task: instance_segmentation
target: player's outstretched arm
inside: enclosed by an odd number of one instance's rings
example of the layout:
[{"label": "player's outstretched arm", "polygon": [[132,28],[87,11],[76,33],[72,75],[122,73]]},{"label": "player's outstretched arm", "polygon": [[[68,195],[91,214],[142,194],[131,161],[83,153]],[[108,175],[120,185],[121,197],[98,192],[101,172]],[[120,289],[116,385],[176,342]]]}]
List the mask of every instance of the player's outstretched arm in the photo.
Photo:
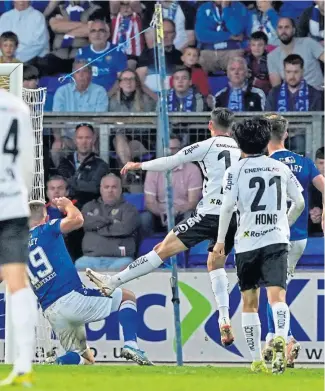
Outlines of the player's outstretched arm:
[{"label": "player's outstretched arm", "polygon": [[121,174],[124,175],[129,171],[134,170],[159,171],[167,171],[172,169],[184,163],[198,161],[202,160],[208,151],[211,144],[212,143],[207,140],[199,143],[193,144],[184,148],[174,155],[159,158],[141,163],[129,162],[121,169]]},{"label": "player's outstretched arm", "polygon": [[78,208],[74,206],[72,202],[68,198],[64,197],[60,197],[53,200],[52,202],[61,212],[66,213],[66,217],[61,220],[60,226],[61,232],[65,234],[78,229],[82,227],[84,220],[82,215]]}]

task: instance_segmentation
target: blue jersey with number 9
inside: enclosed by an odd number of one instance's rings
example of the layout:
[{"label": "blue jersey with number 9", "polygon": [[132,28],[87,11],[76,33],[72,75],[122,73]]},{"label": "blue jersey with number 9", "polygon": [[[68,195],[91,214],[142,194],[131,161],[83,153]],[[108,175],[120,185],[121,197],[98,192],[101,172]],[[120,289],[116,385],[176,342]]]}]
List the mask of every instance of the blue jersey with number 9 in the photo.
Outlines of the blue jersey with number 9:
[{"label": "blue jersey with number 9", "polygon": [[47,308],[58,299],[74,290],[79,291],[83,289],[83,285],[66,247],[60,228],[61,219],[54,219],[43,225],[38,226],[30,230],[28,274],[30,279],[33,290],[36,295],[43,310]]}]

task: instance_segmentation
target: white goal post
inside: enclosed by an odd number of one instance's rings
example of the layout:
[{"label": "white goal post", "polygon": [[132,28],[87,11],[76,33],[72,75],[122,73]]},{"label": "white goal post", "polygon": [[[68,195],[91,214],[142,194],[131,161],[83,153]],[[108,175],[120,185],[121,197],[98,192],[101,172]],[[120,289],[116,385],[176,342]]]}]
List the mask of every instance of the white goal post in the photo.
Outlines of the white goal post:
[{"label": "white goal post", "polygon": [[[14,95],[23,99],[30,109],[30,117],[33,130],[34,140],[34,169],[32,193],[30,195],[30,199],[45,201],[43,158],[43,114],[46,96],[46,88],[40,88],[31,90],[23,88],[23,63],[6,63],[0,65],[0,85]],[[51,348],[51,330],[40,309],[38,325],[36,331],[37,340],[36,353],[36,361],[44,361],[46,352]],[[5,300],[5,328],[4,359],[5,363],[12,363],[15,355],[15,347],[12,334],[11,311],[11,302],[10,295],[6,289]]]}]

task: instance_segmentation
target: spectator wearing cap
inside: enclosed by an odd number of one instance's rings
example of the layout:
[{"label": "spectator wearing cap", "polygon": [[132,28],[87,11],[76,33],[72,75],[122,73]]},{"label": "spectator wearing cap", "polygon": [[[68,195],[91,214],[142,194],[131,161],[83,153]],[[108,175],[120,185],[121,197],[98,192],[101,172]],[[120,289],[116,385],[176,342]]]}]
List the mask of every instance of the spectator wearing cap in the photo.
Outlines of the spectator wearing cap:
[{"label": "spectator wearing cap", "polygon": [[242,56],[244,52],[243,50],[247,45],[246,39],[248,23],[248,11],[244,5],[238,1],[210,1],[201,5],[197,12],[195,28],[195,32],[201,51],[200,62],[203,68],[207,72],[213,72],[221,70],[226,70],[229,59],[235,57]]},{"label": "spectator wearing cap", "polygon": [[266,49],[268,41],[267,35],[262,31],[255,31],[250,37],[250,52],[245,55],[245,58],[247,62],[249,77],[249,83],[254,87],[262,89],[266,96],[271,88],[271,84],[269,78],[267,63],[267,58],[268,54]]},{"label": "spectator wearing cap", "polygon": [[116,50],[116,45],[115,45],[108,41],[110,34],[110,29],[108,24],[102,20],[96,20],[89,23],[89,37],[90,45],[79,49],[77,56],[77,59],[82,59],[88,62],[91,62],[92,78],[93,83],[102,86],[107,91],[116,91],[113,87],[117,85],[118,76],[121,71],[127,68],[127,56],[120,50]]},{"label": "spectator wearing cap", "polygon": [[249,35],[255,32],[264,32],[267,36],[269,45],[276,46],[280,45],[280,41],[277,35],[276,29],[279,16],[273,6],[274,1],[260,0],[256,0],[256,9],[249,12],[249,24],[248,31]]},{"label": "spectator wearing cap", "polygon": [[249,84],[247,63],[245,59],[241,57],[236,57],[229,60],[227,70],[227,74],[229,81],[229,85],[220,91],[215,96],[215,107],[226,107],[235,112],[250,111],[264,111],[266,97],[264,93],[260,88],[253,87]]},{"label": "spectator wearing cap", "polygon": [[26,62],[36,57],[44,57],[49,51],[49,36],[45,19],[42,13],[36,10],[30,5],[30,1],[22,1],[14,0],[14,9],[13,9],[1,15],[0,20],[0,33],[11,31],[17,35],[19,43],[16,53],[17,59],[23,62]]},{"label": "spectator wearing cap", "polygon": [[87,65],[87,61],[80,59],[76,59],[73,66],[74,78],[74,82],[59,87],[54,96],[53,105],[53,112],[106,112],[108,108],[108,97],[104,87],[93,83],[92,80],[92,72],[91,65]]},{"label": "spectator wearing cap", "polygon": [[84,223],[83,228],[85,232],[82,243],[83,256],[76,261],[76,267],[80,270],[88,267],[97,270],[119,270],[123,269],[132,262],[135,256],[137,231],[139,224],[139,215],[137,209],[132,205],[125,201],[122,195],[122,188],[121,179],[113,174],[108,174],[101,179],[100,190],[100,197],[86,204],[82,209],[82,213],[84,217]]},{"label": "spectator wearing cap", "polygon": [[266,111],[288,112],[293,111],[307,112],[310,111],[323,111],[323,99],[321,91],[317,90],[308,84],[304,78],[304,60],[297,54],[291,54],[284,59],[284,80],[280,85],[273,88],[268,95],[266,105]]},{"label": "spectator wearing cap", "polygon": [[[324,203],[321,192],[317,189],[311,184],[309,188],[309,222],[308,231],[310,236],[322,236],[324,235],[321,224]],[[316,152],[315,157],[315,164],[320,173],[325,177],[325,166],[324,147],[320,147]]]},{"label": "spectator wearing cap", "polygon": [[200,112],[204,111],[205,107],[203,96],[200,94],[192,84],[191,69],[184,66],[178,69],[173,73],[172,82],[172,88],[168,92],[167,100],[168,108],[168,112]]},{"label": "spectator wearing cap", "polygon": [[96,139],[95,131],[91,124],[81,123],[76,127],[74,140],[76,147],[76,151],[70,154],[65,158],[62,159],[57,170],[58,174],[65,178],[67,180],[71,197],[76,199],[78,207],[82,207],[85,203],[90,201],[99,196],[100,181],[103,176],[108,173],[108,165],[93,152]]},{"label": "spectator wearing cap", "polygon": [[284,59],[290,54],[298,54],[303,58],[305,70],[304,76],[306,83],[319,90],[323,84],[323,76],[319,60],[324,62],[324,48],[320,43],[309,37],[303,38],[296,38],[295,36],[296,32],[295,23],[292,19],[285,17],[280,17],[278,21],[277,30],[278,37],[282,43],[268,55],[268,67],[270,79],[272,87],[278,86],[284,78]]},{"label": "spectator wearing cap", "polygon": [[298,29],[298,37],[310,37],[319,42],[323,45],[324,39],[324,0],[319,0],[314,2],[317,4],[315,4],[305,10],[301,16],[299,20]]}]

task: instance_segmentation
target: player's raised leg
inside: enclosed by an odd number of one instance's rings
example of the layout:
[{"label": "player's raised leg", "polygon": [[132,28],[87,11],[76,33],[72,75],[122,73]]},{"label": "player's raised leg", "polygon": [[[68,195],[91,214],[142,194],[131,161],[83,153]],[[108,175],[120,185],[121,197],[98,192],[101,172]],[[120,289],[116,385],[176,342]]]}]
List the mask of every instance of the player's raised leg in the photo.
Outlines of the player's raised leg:
[{"label": "player's raised leg", "polygon": [[117,287],[134,279],[150,273],[158,268],[166,259],[183,251],[187,250],[187,248],[175,234],[173,231],[170,231],[161,243],[155,246],[153,250],[145,255],[138,258],[122,271],[112,276],[95,272],[90,269],[86,269],[86,273],[90,280],[96,284],[106,295],[110,295]]},{"label": "player's raised leg", "polygon": [[11,384],[22,384],[28,386],[31,384],[32,363],[35,351],[35,329],[37,318],[37,308],[36,299],[29,285],[26,269],[26,263],[28,259],[28,222],[27,218],[23,218],[0,222],[1,228],[0,252],[2,255],[2,260],[1,271],[2,277],[5,281],[11,297],[11,313],[14,341],[17,350],[13,370],[7,379],[0,382],[0,386]]}]

